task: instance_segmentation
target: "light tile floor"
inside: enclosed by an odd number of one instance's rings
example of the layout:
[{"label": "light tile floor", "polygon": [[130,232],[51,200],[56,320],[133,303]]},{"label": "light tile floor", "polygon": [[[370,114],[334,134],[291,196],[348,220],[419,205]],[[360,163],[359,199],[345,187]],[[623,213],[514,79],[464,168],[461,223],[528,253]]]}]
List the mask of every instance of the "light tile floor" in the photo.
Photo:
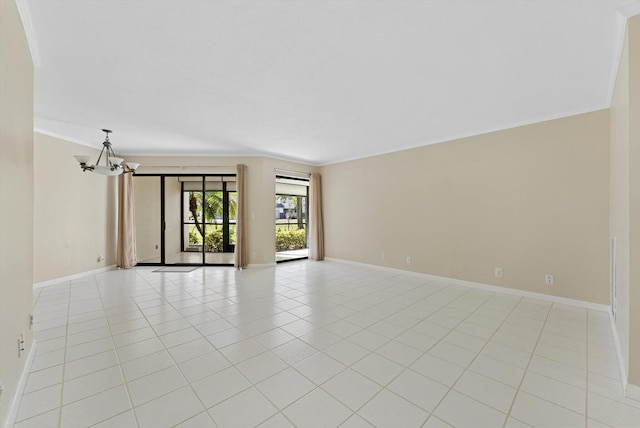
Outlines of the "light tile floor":
[{"label": "light tile floor", "polygon": [[[194,265],[202,264],[202,252],[188,252],[185,251],[166,255],[166,259],[165,261],[167,265],[180,264],[196,264]],[[205,262],[208,264],[216,264],[233,265],[235,260],[235,254],[232,252],[228,253],[220,252],[205,252]],[[139,260],[139,263],[161,263],[161,257],[156,257],[145,260]]]},{"label": "light tile floor", "polygon": [[203,268],[190,273],[154,273],[152,268],[112,271],[34,290],[36,352],[14,427],[293,427],[511,427],[544,426],[583,427],[620,426],[640,427],[640,402],[624,398],[607,313],[426,280],[415,276],[333,262],[300,261],[266,269],[236,271],[223,267]]}]

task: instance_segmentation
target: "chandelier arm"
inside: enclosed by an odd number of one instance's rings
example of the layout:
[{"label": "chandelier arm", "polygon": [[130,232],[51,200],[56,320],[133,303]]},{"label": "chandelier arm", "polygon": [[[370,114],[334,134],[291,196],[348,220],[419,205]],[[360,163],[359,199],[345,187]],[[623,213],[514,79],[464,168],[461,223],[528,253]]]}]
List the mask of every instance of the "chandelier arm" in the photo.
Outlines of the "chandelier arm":
[{"label": "chandelier arm", "polygon": [[112,171],[116,170],[118,167],[117,165],[113,165],[113,164],[110,159],[116,157],[111,146],[111,144],[107,149],[107,164]]},{"label": "chandelier arm", "polygon": [[[95,164],[96,166],[100,164],[99,163],[103,154],[103,153],[105,150],[106,146],[103,145],[103,147],[97,160]],[[108,159],[108,153],[107,155],[107,161]]]}]

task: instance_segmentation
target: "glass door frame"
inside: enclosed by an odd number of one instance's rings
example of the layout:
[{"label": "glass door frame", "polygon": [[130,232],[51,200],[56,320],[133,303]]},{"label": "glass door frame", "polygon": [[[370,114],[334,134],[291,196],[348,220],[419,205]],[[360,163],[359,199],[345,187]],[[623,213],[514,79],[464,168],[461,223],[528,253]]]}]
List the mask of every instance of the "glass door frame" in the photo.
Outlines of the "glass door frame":
[{"label": "glass door frame", "polygon": [[[304,209],[305,242],[305,249],[309,250],[308,249],[309,235],[309,206],[310,202],[309,198],[310,190],[310,178],[304,178],[277,174],[275,177],[276,182],[279,178],[280,179],[304,182],[308,184],[304,187],[306,187],[306,191]],[[277,254],[276,256],[276,264],[284,263],[293,261],[304,260],[309,259],[308,255],[306,256],[298,257],[287,259],[277,260]],[[277,190],[274,196],[277,197],[278,195],[285,196],[290,196],[301,197],[298,195],[291,195],[284,193],[278,193]],[[298,217],[301,213],[297,213]],[[276,249],[276,253],[278,252]]]},{"label": "glass door frame", "polygon": [[[165,237],[166,229],[166,199],[165,194],[166,190],[165,181],[166,177],[202,177],[202,200],[205,200],[207,177],[217,177],[222,179],[223,187],[223,252],[233,252],[235,246],[230,244],[230,233],[229,228],[230,224],[229,215],[229,191],[226,190],[226,183],[223,177],[237,177],[236,174],[223,173],[215,174],[209,173],[201,174],[151,173],[134,173],[134,181],[136,176],[145,177],[159,177],[160,181],[160,222],[159,226],[160,230],[160,263],[154,263],[144,262],[136,264],[139,266],[171,266],[175,265],[184,266],[232,266],[234,263],[207,263],[206,258],[205,237],[203,236],[202,254],[202,259],[200,263],[166,263],[166,241]],[[181,183],[181,199],[180,203],[182,221],[184,208],[184,185]],[[184,222],[181,221],[181,247],[184,248]],[[203,230],[206,236],[206,221],[203,206]],[[135,180],[134,182],[134,195],[135,193]]]}]

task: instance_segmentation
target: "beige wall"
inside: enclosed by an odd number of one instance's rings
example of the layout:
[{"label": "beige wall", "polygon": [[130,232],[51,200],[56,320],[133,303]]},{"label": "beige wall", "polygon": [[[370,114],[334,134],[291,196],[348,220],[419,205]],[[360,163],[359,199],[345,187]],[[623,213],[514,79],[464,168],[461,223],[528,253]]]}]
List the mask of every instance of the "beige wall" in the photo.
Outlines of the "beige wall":
[{"label": "beige wall", "polygon": [[630,347],[629,358],[630,362],[628,382],[640,387],[640,16],[635,16],[629,20],[629,117],[630,151],[629,155],[630,170],[629,174],[630,190],[630,280],[629,306],[630,320],[630,331],[629,335]]},{"label": "beige wall", "polygon": [[617,303],[616,326],[629,383],[640,386],[640,128],[640,59],[640,15],[628,20],[627,30],[610,111],[611,119],[611,172],[610,229],[611,237],[616,239],[616,287]]},{"label": "beige wall", "polygon": [[160,260],[161,235],[159,226],[161,221],[160,180],[158,177],[136,177],[134,181],[135,214],[136,228],[136,254],[138,263],[146,262],[156,258]]},{"label": "beige wall", "polygon": [[[34,137],[34,234],[34,283],[55,279],[116,264],[115,238],[116,234],[116,178],[82,171],[73,156],[77,154],[92,155],[91,163],[96,161],[99,151],[94,149],[35,132]],[[106,258],[102,263],[97,260],[100,254]],[[96,139],[96,148],[102,141]]]},{"label": "beige wall", "polygon": [[181,230],[182,226],[181,209],[181,185],[178,177],[167,177],[165,180],[165,221],[166,225],[165,238],[166,255],[181,253]]},{"label": "beige wall", "polygon": [[[609,112],[604,110],[596,112],[379,156],[322,167],[324,202],[326,255],[330,257],[472,281],[603,304],[609,304],[608,278]],[[549,287],[544,284],[545,273],[555,274],[555,285]],[[503,268],[503,278],[494,278],[494,267]]]},{"label": "beige wall", "polygon": [[[0,426],[4,426],[22,372],[32,345],[29,316],[32,308],[33,230],[33,68],[24,31],[14,1],[0,1],[0,197],[0,378],[5,385],[0,408]],[[25,335],[25,353],[18,357],[18,339],[21,332]]]},{"label": "beige wall", "polygon": [[[126,156],[127,160],[142,163],[139,173],[236,173],[236,164],[242,163],[247,165],[247,220],[248,252],[250,265],[262,265],[275,263],[275,225],[274,212],[275,182],[276,168],[303,172],[308,173],[316,171],[316,167],[269,158],[257,157],[180,157],[146,156],[136,157]],[[204,165],[204,168],[196,168]]]}]

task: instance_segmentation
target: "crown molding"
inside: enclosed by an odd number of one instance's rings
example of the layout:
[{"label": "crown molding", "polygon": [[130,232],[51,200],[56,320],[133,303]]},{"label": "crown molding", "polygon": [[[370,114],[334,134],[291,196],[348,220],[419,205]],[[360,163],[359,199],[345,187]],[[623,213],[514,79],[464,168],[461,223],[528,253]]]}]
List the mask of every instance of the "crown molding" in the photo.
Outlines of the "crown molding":
[{"label": "crown molding", "polygon": [[41,66],[41,59],[34,27],[32,21],[31,12],[28,4],[26,0],[15,0],[16,5],[21,19],[26,36],[31,55],[34,68],[37,68]]},{"label": "crown molding", "polygon": [[628,19],[636,15],[640,15],[640,1],[636,1],[618,10],[617,21],[617,31],[615,37],[615,56],[613,72],[610,78],[608,94],[608,107],[612,104],[616,81],[620,65],[623,50]]},{"label": "crown molding", "polygon": [[640,1],[636,1],[620,9],[619,8],[619,13],[626,18],[629,18],[633,16],[638,15],[640,14]]}]

